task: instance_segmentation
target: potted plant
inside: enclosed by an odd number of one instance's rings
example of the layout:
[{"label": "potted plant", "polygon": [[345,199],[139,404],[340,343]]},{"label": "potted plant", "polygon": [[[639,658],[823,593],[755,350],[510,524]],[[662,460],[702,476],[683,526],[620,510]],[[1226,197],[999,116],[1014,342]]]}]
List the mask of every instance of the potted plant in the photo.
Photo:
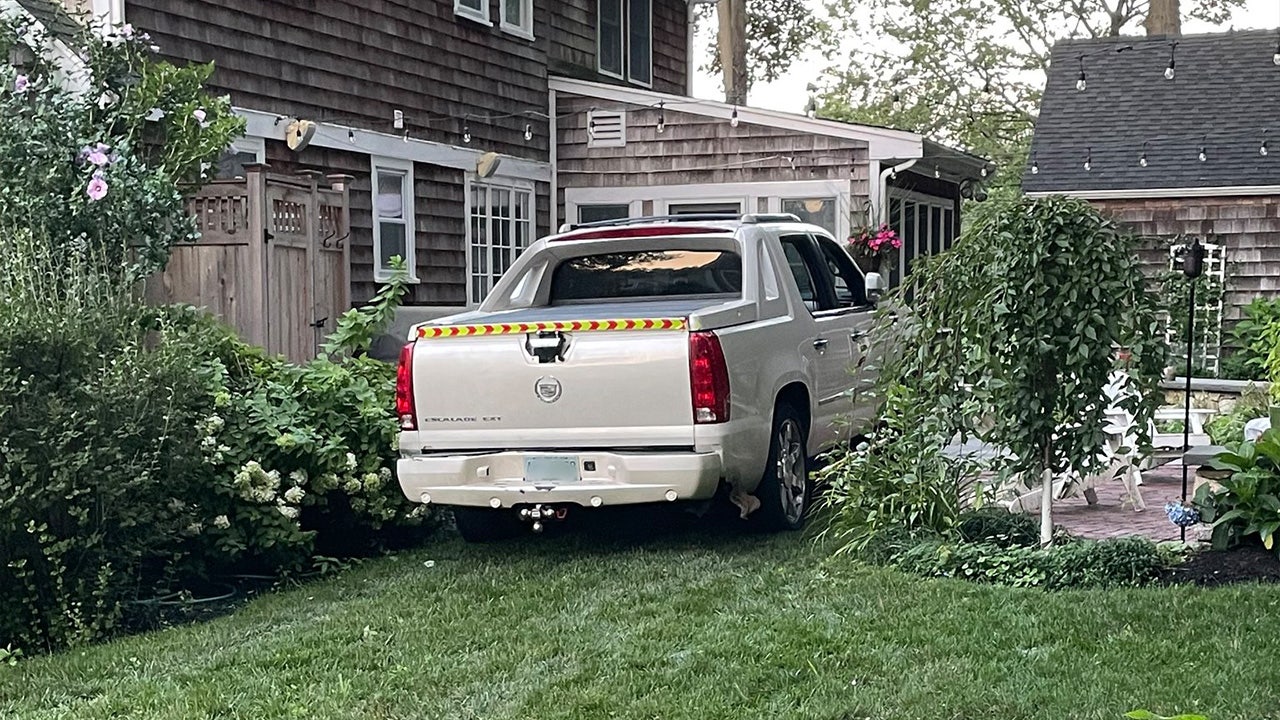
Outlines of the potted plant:
[{"label": "potted plant", "polygon": [[853,257],[867,259],[870,272],[879,272],[881,259],[892,254],[902,247],[902,242],[896,231],[885,222],[876,227],[868,226],[853,234],[848,241],[850,252]]}]

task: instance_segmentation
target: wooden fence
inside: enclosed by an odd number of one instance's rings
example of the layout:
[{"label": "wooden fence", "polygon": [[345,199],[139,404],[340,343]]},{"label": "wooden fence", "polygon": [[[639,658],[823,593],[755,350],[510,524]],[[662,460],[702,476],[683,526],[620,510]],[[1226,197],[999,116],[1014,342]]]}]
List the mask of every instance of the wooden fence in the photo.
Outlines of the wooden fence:
[{"label": "wooden fence", "polygon": [[325,176],[314,172],[294,178],[269,174],[265,165],[250,165],[243,180],[214,182],[201,189],[188,203],[201,235],[197,242],[175,246],[166,270],[147,283],[147,299],[157,303],[184,303],[204,307],[234,327],[244,339],[300,363],[316,358],[321,342],[335,328],[338,317],[350,307],[349,258],[349,176]]}]

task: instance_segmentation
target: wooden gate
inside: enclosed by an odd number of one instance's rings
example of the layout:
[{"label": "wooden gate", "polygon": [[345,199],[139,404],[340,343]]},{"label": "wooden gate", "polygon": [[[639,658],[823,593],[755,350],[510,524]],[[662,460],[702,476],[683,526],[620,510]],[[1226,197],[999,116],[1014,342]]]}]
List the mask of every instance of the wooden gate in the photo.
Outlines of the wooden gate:
[{"label": "wooden gate", "polygon": [[269,175],[264,165],[247,166],[245,180],[213,182],[188,201],[201,236],[195,243],[176,245],[165,271],[148,282],[147,300],[158,303],[184,303],[204,307],[235,328],[245,340],[299,363],[317,357],[322,340],[335,328],[338,317],[350,307],[349,258],[349,176],[309,174],[297,177]]}]

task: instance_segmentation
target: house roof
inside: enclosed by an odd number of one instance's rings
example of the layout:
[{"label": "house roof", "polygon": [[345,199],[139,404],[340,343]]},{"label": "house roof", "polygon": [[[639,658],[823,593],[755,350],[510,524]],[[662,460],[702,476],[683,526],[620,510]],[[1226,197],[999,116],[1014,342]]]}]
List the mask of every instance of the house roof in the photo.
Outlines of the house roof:
[{"label": "house roof", "polygon": [[896,164],[908,159],[931,158],[944,166],[943,170],[967,176],[977,174],[982,167],[991,165],[986,159],[930,141],[917,133],[884,127],[857,124],[759,108],[740,107],[720,102],[563,77],[552,77],[549,84],[552,90],[569,94],[627,104],[649,106],[665,103],[671,111],[729,120],[736,111],[741,122],[818,135],[864,141],[868,143],[870,158],[888,164]]},{"label": "house roof", "polygon": [[[1185,36],[1180,38],[1152,37],[1065,41],[1055,45],[1022,189],[1029,193],[1108,193],[1123,197],[1125,191],[1165,191],[1214,188],[1280,186],[1280,68],[1272,59],[1277,50],[1277,32],[1268,30]],[[1172,55],[1175,65],[1174,79],[1164,77]],[[1086,90],[1076,88],[1083,68]],[[1265,156],[1259,151],[1265,139],[1270,150]]]},{"label": "house roof", "polygon": [[65,37],[73,36],[81,30],[81,26],[66,11],[63,5],[56,0],[16,0],[18,4],[29,14],[38,21],[54,36]]}]

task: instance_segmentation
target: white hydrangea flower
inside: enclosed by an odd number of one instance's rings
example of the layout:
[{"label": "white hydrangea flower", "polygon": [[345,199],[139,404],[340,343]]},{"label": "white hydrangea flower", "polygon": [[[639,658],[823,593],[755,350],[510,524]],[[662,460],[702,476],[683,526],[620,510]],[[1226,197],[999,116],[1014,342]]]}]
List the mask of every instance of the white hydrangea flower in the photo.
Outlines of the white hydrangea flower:
[{"label": "white hydrangea flower", "polygon": [[282,515],[290,519],[297,519],[300,513],[299,508],[290,506],[282,505],[277,508]]},{"label": "white hydrangea flower", "polygon": [[299,487],[306,484],[308,479],[306,472],[300,469],[293,471],[290,475],[290,482],[295,487]]},{"label": "white hydrangea flower", "polygon": [[285,491],[284,496],[286,501],[295,504],[300,503],[306,493],[301,487],[292,487]]},{"label": "white hydrangea flower", "polygon": [[346,455],[346,465],[348,469],[352,470],[356,469],[358,465],[356,456],[352,453],[348,452]]},{"label": "white hydrangea flower", "polygon": [[355,477],[350,478],[343,484],[343,488],[347,493],[352,494],[358,493],[363,488],[359,478]]},{"label": "white hydrangea flower", "polygon": [[213,519],[212,524],[219,529],[226,529],[230,527],[230,522],[227,515],[219,515]]},{"label": "white hydrangea flower", "polygon": [[203,524],[198,522],[190,524],[187,528],[187,532],[192,535],[198,535],[202,533],[203,529]]}]

